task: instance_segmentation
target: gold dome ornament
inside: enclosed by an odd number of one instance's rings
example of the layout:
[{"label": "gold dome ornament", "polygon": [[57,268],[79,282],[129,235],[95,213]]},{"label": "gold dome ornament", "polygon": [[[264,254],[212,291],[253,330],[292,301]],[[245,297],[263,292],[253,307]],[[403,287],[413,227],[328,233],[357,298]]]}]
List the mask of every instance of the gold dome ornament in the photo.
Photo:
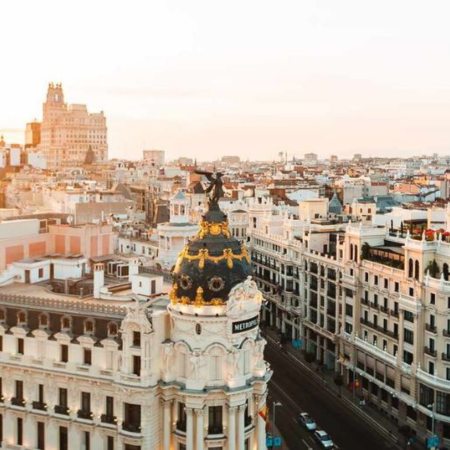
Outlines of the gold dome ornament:
[{"label": "gold dome ornament", "polygon": [[202,287],[200,286],[199,286],[196,292],[196,296],[194,304],[195,307],[201,307],[204,302],[203,293],[204,291]]}]

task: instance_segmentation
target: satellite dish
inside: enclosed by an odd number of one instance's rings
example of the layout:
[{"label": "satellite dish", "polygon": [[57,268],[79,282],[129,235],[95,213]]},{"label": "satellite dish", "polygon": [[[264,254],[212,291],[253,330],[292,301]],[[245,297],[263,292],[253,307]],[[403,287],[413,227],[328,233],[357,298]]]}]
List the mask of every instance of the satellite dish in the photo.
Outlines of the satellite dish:
[{"label": "satellite dish", "polygon": [[72,215],[69,215],[67,218],[67,222],[70,226],[73,222],[73,220],[74,220]]}]

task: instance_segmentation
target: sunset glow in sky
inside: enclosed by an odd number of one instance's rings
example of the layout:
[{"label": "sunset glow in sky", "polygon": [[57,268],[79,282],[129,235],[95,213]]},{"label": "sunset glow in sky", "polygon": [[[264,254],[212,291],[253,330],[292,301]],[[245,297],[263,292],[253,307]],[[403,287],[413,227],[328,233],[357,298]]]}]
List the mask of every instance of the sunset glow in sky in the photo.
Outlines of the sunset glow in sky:
[{"label": "sunset glow in sky", "polygon": [[342,157],[360,153],[367,155],[406,156],[425,153],[450,154],[450,1],[284,0],[280,1],[250,0],[219,2],[213,0],[121,1],[90,0],[46,1],[25,0],[2,2],[0,34],[2,69],[0,79],[0,129],[23,129],[29,120],[40,119],[48,82],[62,82],[68,103],[86,103],[91,112],[104,110],[108,120],[110,157],[140,158],[143,148],[165,148],[169,157],[196,156],[202,160],[225,154],[235,154],[253,159],[274,159],[281,150],[300,157],[311,150],[322,156],[336,154]]}]

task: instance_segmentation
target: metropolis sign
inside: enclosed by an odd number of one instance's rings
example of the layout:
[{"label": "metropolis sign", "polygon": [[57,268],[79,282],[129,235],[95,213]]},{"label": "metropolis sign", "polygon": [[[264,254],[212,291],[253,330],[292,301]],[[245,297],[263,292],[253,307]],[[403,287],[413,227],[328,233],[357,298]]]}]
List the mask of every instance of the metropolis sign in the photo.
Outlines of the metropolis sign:
[{"label": "metropolis sign", "polygon": [[246,320],[235,322],[232,323],[232,333],[234,334],[244,332],[252,329],[258,326],[259,321],[257,316],[254,317]]}]

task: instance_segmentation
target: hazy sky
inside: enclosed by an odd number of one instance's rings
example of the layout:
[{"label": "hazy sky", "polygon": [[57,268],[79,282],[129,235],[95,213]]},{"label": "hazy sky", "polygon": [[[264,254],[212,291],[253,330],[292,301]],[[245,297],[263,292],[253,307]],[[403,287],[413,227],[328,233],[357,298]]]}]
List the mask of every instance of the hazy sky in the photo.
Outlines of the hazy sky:
[{"label": "hazy sky", "polygon": [[334,154],[345,156],[358,152],[368,155],[406,155],[431,152],[450,153],[450,1],[379,0],[375,1],[345,0],[213,1],[185,0],[107,1],[99,0],[55,1],[18,0],[0,2],[0,129],[22,129],[27,121],[40,117],[48,82],[62,82],[68,103],[86,103],[91,111],[104,110],[108,118],[110,157],[139,158],[143,148],[163,148],[169,157],[192,156],[204,159],[225,154],[236,154],[253,159],[275,157],[279,150],[300,156],[311,150],[323,156]]}]

